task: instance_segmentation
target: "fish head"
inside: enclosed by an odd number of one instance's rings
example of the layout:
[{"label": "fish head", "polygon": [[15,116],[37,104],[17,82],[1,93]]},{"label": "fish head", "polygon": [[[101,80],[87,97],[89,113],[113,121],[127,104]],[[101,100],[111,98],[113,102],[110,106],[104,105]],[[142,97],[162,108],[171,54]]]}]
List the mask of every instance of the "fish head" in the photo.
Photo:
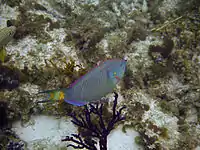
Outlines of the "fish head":
[{"label": "fish head", "polygon": [[109,68],[109,72],[108,70],[109,77],[114,83],[118,83],[120,80],[121,79],[123,78],[126,67],[126,62],[127,64],[126,60],[121,60],[117,61],[114,61],[110,67]]},{"label": "fish head", "polygon": [[9,26],[11,27],[6,27],[0,30],[0,48],[1,48],[7,44],[9,43],[9,42],[12,38],[16,31],[16,27],[14,26]]},{"label": "fish head", "polygon": [[14,36],[12,35],[14,35],[16,31],[16,27],[14,26],[9,26],[11,27],[6,27],[8,28],[7,31],[9,36],[12,37]]}]

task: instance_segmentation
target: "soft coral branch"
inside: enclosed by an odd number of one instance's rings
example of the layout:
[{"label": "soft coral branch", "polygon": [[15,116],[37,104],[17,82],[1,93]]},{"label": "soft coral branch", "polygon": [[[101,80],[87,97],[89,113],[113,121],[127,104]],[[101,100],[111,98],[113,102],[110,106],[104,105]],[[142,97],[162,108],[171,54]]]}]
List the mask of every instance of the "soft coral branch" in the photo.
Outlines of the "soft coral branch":
[{"label": "soft coral branch", "polygon": [[71,134],[73,137],[66,136],[64,140],[63,138],[62,141],[70,141],[76,143],[77,145],[72,144],[68,144],[67,147],[73,147],[75,149],[81,149],[86,148],[90,150],[97,150],[95,146],[96,143],[97,145],[96,141],[92,140],[90,140],[90,141],[86,139],[83,141],[80,135],[81,134]]},{"label": "soft coral branch", "polygon": [[[86,105],[84,109],[84,116],[83,114],[79,114],[78,116],[74,113],[70,114],[69,117],[70,115],[73,119],[72,118],[72,123],[88,131],[91,134],[82,140],[80,134],[72,134],[72,137],[67,136],[66,138],[61,141],[70,141],[78,145],[70,144],[69,143],[68,147],[72,147],[75,149],[81,149],[86,148],[90,150],[97,150],[96,146],[94,146],[98,143],[94,140],[92,139],[97,138],[99,139],[99,142],[100,150],[107,150],[107,137],[108,135],[114,127],[116,123],[125,119],[126,118],[120,114],[122,114],[122,110],[126,108],[127,107],[123,106],[118,110],[116,109],[117,105],[118,94],[116,93],[115,93],[113,106],[112,109],[112,116],[110,121],[106,124],[103,119],[103,109],[104,105],[102,104],[95,104],[97,105],[92,104],[88,105],[91,107],[89,107]],[[99,119],[98,121],[99,125],[95,124],[91,119],[91,114],[95,114]]]}]

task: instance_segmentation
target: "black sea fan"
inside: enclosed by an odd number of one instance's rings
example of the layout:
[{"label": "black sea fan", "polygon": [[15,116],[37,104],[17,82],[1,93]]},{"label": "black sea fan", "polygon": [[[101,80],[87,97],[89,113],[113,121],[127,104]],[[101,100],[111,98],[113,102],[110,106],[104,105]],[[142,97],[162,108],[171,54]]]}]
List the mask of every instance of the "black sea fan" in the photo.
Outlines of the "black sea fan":
[{"label": "black sea fan", "polygon": [[10,140],[7,146],[7,149],[5,150],[24,150],[24,149],[23,146],[24,148],[24,143],[21,141],[17,142],[11,141]]},{"label": "black sea fan", "polygon": [[0,101],[0,129],[6,128],[8,126],[7,111],[7,103],[3,101]]},{"label": "black sea fan", "polygon": [[[108,122],[105,122],[103,118],[105,118],[105,116],[103,116],[103,104],[98,105],[100,104],[93,105],[95,104],[90,104],[88,108],[87,104],[84,109],[84,113],[83,113],[77,116],[75,113],[68,115],[73,118],[71,122],[85,130],[88,134],[87,138],[82,138],[80,134],[72,134],[72,136],[67,136],[61,141],[70,141],[76,144],[77,145],[71,144],[70,144],[66,147],[72,147],[75,149],[81,149],[85,148],[91,150],[97,150],[96,143],[97,145],[97,141],[93,139],[99,139],[99,142],[100,150],[107,150],[107,137],[111,131],[114,127],[116,123],[125,119],[125,117],[121,115],[122,111],[125,107],[126,106],[123,106],[117,110],[116,110],[118,94],[116,92],[114,102],[112,109],[112,115]],[[96,115],[99,123],[95,123],[91,118],[91,114]]]}]

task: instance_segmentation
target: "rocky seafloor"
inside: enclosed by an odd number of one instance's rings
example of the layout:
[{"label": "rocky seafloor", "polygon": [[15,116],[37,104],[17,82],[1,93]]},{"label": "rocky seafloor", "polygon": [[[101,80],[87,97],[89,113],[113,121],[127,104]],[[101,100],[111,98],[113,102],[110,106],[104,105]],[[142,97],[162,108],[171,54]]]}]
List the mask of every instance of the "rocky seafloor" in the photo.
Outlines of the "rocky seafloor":
[{"label": "rocky seafloor", "polygon": [[[36,150],[45,149],[74,149],[66,147],[68,142],[61,142],[61,137],[80,132],[70,121],[66,114],[73,111],[77,112],[81,111],[83,107],[75,107],[66,103],[59,104],[53,103],[36,104],[37,100],[43,100],[45,96],[36,94],[40,91],[65,87],[77,79],[100,61],[109,58],[127,58],[127,68],[122,82],[117,87],[116,91],[119,95],[118,106],[127,105],[123,112],[127,119],[117,124],[108,137],[108,150],[136,150],[140,149],[149,150],[187,150],[200,149],[200,0],[194,0],[123,0],[101,0],[16,0],[0,0],[0,29],[9,26],[16,26],[16,31],[12,39],[5,47],[6,55],[0,50],[0,60],[4,60],[0,65],[0,86],[0,149],[8,149],[9,141],[22,142],[23,148]],[[3,88],[1,83],[3,78],[17,80],[19,85]],[[112,100],[112,94],[108,96]],[[106,108],[110,108],[108,103]]]}]

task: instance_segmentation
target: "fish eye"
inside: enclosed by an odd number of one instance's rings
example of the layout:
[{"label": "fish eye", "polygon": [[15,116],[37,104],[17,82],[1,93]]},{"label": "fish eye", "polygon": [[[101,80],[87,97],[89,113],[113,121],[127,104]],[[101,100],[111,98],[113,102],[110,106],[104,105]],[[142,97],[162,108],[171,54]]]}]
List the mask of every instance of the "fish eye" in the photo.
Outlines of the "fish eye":
[{"label": "fish eye", "polygon": [[12,36],[13,32],[9,32],[9,36]]}]

